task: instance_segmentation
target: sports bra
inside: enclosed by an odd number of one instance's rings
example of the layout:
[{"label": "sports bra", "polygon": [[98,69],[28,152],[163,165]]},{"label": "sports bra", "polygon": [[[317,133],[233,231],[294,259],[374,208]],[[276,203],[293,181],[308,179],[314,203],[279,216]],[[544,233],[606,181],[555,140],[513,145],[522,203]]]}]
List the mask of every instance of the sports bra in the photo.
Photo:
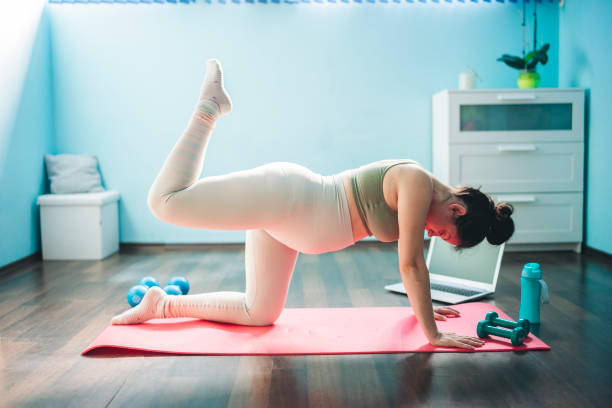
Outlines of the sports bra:
[{"label": "sports bra", "polygon": [[361,219],[367,231],[369,236],[374,235],[382,242],[390,242],[398,240],[399,236],[399,229],[397,211],[393,211],[387,204],[384,198],[383,189],[383,179],[386,172],[392,167],[401,164],[412,163],[417,163],[416,161],[407,159],[385,159],[368,164],[355,169],[351,170],[351,182],[357,208]]}]

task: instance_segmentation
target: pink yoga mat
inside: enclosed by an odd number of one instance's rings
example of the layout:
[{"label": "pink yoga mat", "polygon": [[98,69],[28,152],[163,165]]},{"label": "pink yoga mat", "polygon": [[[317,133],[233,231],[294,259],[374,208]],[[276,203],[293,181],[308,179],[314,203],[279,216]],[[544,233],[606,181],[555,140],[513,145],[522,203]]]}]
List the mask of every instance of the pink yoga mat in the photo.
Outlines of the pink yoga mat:
[{"label": "pink yoga mat", "polygon": [[[429,344],[410,307],[356,307],[352,308],[286,308],[273,326],[255,327],[213,322],[189,318],[155,319],[136,325],[110,325],[81,354],[85,354],[94,349],[103,347],[180,354],[241,355],[309,354],[397,353],[402,352],[464,352],[469,350],[454,348],[435,347]],[[496,311],[502,319],[510,318],[497,307],[484,303],[468,303],[452,306],[461,312],[461,317],[448,317],[448,321],[437,321],[438,329],[476,337],[477,322],[484,319],[487,312]],[[509,339],[491,336],[477,351],[546,350],[550,347],[530,333],[523,345],[516,347],[512,346]]]}]

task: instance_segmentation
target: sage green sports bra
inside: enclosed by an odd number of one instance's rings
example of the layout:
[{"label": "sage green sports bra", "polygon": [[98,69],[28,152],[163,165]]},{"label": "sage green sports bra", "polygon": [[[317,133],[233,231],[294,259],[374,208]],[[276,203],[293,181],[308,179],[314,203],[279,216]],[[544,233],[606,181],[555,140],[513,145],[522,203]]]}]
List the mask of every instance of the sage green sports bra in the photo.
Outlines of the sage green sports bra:
[{"label": "sage green sports bra", "polygon": [[369,236],[374,235],[382,242],[390,242],[398,240],[399,236],[399,229],[397,212],[392,210],[387,204],[384,198],[383,189],[383,179],[386,172],[392,167],[396,165],[410,163],[418,163],[408,159],[387,159],[374,162],[360,167],[351,171],[351,182],[357,208]]}]

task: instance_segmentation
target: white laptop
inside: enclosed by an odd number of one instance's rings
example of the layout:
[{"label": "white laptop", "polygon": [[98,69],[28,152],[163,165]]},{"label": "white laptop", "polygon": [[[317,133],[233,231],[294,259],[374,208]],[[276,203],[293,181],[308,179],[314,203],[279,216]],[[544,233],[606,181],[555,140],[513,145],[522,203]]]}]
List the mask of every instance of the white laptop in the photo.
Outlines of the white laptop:
[{"label": "white laptop", "polygon": [[[447,243],[437,237],[433,237],[430,243],[426,263],[430,274],[431,294],[433,300],[451,304],[456,304],[481,298],[494,293],[500,269],[505,243],[497,246],[489,244],[486,239],[476,246],[471,248],[456,251],[453,245]],[[407,294],[402,282],[396,284],[386,285],[385,289],[394,292]]]}]

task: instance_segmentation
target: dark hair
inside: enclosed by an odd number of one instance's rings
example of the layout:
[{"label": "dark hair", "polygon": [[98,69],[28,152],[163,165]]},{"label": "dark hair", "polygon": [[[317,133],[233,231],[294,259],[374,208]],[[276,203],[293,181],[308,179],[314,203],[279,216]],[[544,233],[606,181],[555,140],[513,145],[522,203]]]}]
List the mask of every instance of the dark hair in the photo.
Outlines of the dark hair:
[{"label": "dark hair", "polygon": [[492,199],[478,188],[474,188],[465,186],[458,186],[455,196],[463,201],[467,208],[466,214],[455,219],[460,242],[457,248],[467,248],[472,247],[478,244],[486,237],[488,242],[494,245],[498,245],[506,241],[513,235],[515,228],[511,215],[514,209],[510,203],[501,202],[495,205]]}]

